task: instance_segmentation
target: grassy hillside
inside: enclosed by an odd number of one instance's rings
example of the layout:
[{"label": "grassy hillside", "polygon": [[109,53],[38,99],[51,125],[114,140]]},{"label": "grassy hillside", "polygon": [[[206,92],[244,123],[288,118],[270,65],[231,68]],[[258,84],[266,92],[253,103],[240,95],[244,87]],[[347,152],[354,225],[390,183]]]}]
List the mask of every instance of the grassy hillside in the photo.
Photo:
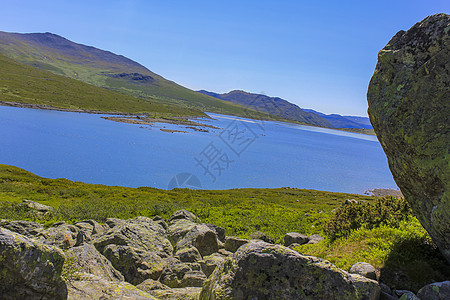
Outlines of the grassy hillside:
[{"label": "grassy hillside", "polygon": [[129,113],[148,112],[166,115],[182,116],[195,115],[203,115],[202,111],[191,109],[176,107],[172,105],[166,105],[146,99],[125,95],[88,84],[43,70],[19,63],[5,56],[0,54],[0,101],[26,103],[48,105],[59,108],[72,109],[80,109],[106,111],[113,112],[125,112]]},{"label": "grassy hillside", "polygon": [[[187,209],[198,215],[203,222],[212,223],[226,228],[227,234],[247,238],[253,231],[260,230],[281,244],[285,233],[294,231],[306,234],[319,234],[325,236],[325,240],[317,244],[304,245],[296,248],[300,253],[313,255],[327,259],[346,270],[355,262],[364,261],[373,264],[379,271],[382,281],[395,288],[415,290],[427,283],[446,280],[450,277],[450,269],[447,262],[441,256],[428,235],[411,212],[405,201],[391,198],[379,198],[367,196],[287,188],[271,189],[238,189],[217,191],[176,189],[169,191],[146,187],[132,188],[88,184],[61,179],[46,179],[16,167],[0,165],[0,219],[29,219],[49,225],[54,222],[63,220],[69,222],[86,219],[94,219],[103,223],[108,217],[130,218],[142,215],[150,217],[158,215],[166,218],[179,209]],[[19,205],[24,198],[55,207],[55,212],[42,216],[36,215]],[[360,201],[349,205],[343,205],[344,200],[351,198]]]},{"label": "grassy hillside", "polygon": [[0,53],[20,62],[45,70],[85,82],[94,85],[107,88],[128,95],[149,98],[160,103],[175,104],[182,108],[192,108],[206,111],[236,115],[245,116],[247,112],[243,107],[189,90],[152,72],[143,66],[123,56],[92,47],[74,43],[60,36],[49,33],[42,33],[24,34],[0,32]]}]

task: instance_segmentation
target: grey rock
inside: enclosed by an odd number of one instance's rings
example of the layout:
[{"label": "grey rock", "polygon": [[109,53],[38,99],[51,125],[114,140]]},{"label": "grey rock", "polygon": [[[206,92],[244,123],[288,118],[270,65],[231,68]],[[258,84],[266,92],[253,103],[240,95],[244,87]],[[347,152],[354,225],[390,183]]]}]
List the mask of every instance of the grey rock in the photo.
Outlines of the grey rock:
[{"label": "grey rock", "polygon": [[167,286],[158,281],[151,279],[147,279],[135,287],[143,291],[148,292],[155,290],[170,290],[170,287]]},{"label": "grey rock", "polygon": [[25,221],[21,220],[17,221],[2,220],[0,223],[0,227],[2,227],[9,230],[31,238],[35,237],[37,235],[44,230],[43,226],[41,224],[29,221]]},{"label": "grey rock", "polygon": [[204,224],[207,226],[216,233],[217,237],[220,240],[218,241],[224,242],[225,240],[226,233],[226,229],[215,225],[213,224]]},{"label": "grey rock", "polygon": [[166,263],[165,259],[171,257],[173,252],[173,248],[170,242],[167,238],[166,231],[158,224],[148,218],[140,217],[122,222],[118,222],[106,232],[93,240],[93,244],[97,249],[101,253],[110,260],[115,269],[119,270],[124,275],[125,280],[133,284],[138,284],[148,278],[156,279],[161,273]]},{"label": "grey rock", "polygon": [[71,262],[72,267],[77,270],[77,272],[92,274],[101,277],[106,280],[111,281],[124,281],[123,275],[112,266],[111,262],[101,255],[93,245],[89,244],[83,244],[83,245],[71,248],[66,253],[66,257],[69,262]]},{"label": "grey rock", "polygon": [[186,273],[192,271],[192,269],[188,264],[179,262],[180,263],[173,263],[165,267],[159,279],[160,282],[172,288],[181,288],[182,286],[181,282]]},{"label": "grey rock", "polygon": [[316,234],[313,234],[308,237],[309,240],[307,244],[315,244],[325,239],[321,236]]},{"label": "grey rock", "polygon": [[0,294],[2,299],[66,299],[67,295],[67,287],[61,275],[65,257],[63,253],[59,248],[47,245],[14,232],[0,228]]},{"label": "grey rock", "polygon": [[195,247],[202,256],[207,256],[218,251],[219,249],[218,241],[216,233],[204,224],[196,224],[187,232],[181,240],[179,240],[175,247],[177,250],[185,248]]},{"label": "grey rock", "polygon": [[175,255],[175,257],[179,259],[182,262],[197,262],[201,260],[202,258],[201,254],[199,252],[196,247],[186,247],[188,248],[183,248],[177,251]]},{"label": "grey rock", "polygon": [[[224,262],[225,258],[226,257],[218,253],[214,253],[214,254],[205,257],[200,261],[201,269],[206,276],[209,277],[213,272],[216,268],[219,265]],[[230,254],[232,255],[231,251]]]},{"label": "grey rock", "polygon": [[91,274],[87,274],[80,280],[72,281],[68,283],[68,299],[71,300],[87,299],[98,300],[115,299],[152,300],[156,300],[158,299],[132,285],[126,282],[109,281],[103,278]]},{"label": "grey rock", "polygon": [[184,210],[178,210],[171,215],[168,221],[170,225],[173,221],[181,219],[187,220],[195,223],[199,223],[200,221],[198,217],[194,214],[188,211]]},{"label": "grey rock", "polygon": [[417,297],[424,300],[426,299],[429,300],[439,300],[450,299],[450,281],[446,281],[442,282],[438,282],[427,285],[420,289],[417,294]]},{"label": "grey rock", "polygon": [[237,249],[243,245],[247,244],[250,241],[248,240],[242,239],[232,236],[228,236],[225,240],[225,250],[226,250],[233,253],[237,251]]},{"label": "grey rock", "polygon": [[21,204],[20,205],[24,207],[26,207],[30,209],[35,210],[39,212],[44,213],[49,212],[54,210],[54,208],[53,207],[41,204],[40,203],[29,200],[23,200]]},{"label": "grey rock", "polygon": [[450,102],[450,89],[448,83],[450,79],[450,15],[441,13],[429,16],[406,31],[399,31],[378,54],[378,61],[368,89],[367,97],[369,105],[368,113],[372,124],[385,153],[393,176],[402,193],[420,222],[430,235],[446,259],[450,262],[450,157],[449,153],[450,143],[450,124],[449,120]]},{"label": "grey rock", "polygon": [[192,270],[185,273],[181,281],[181,287],[202,287],[207,278],[204,273],[200,271],[196,271]]},{"label": "grey rock", "polygon": [[83,237],[80,233],[79,229],[76,226],[68,224],[64,222],[58,222],[53,224],[53,226],[39,233],[38,236],[41,239],[47,244],[56,246],[62,249],[67,249],[74,246],[79,245],[83,241]]},{"label": "grey rock", "polygon": [[232,257],[219,266],[205,283],[200,296],[201,300],[212,299],[349,299],[367,299],[374,300],[379,298],[380,288],[377,282],[358,275],[349,274],[339,269],[327,261],[309,256],[304,256],[286,247],[270,244],[260,241],[253,241],[241,247]]},{"label": "grey rock", "polygon": [[260,240],[264,241],[268,243],[272,243],[272,245],[275,241],[271,238],[267,236],[267,235],[260,231],[256,231],[251,234],[250,235],[250,239]]},{"label": "grey rock", "polygon": [[350,267],[349,273],[356,274],[366,277],[373,280],[377,280],[377,277],[376,270],[371,264],[364,262],[357,262]]},{"label": "grey rock", "polygon": [[201,288],[197,287],[187,287],[185,288],[175,288],[168,290],[155,290],[148,292],[150,293],[158,299],[161,300],[181,300],[179,299],[188,300],[198,300],[201,290]]},{"label": "grey rock", "polygon": [[301,245],[305,244],[309,242],[309,240],[308,236],[295,232],[289,232],[291,233],[286,233],[284,237],[284,245],[287,246],[292,245],[290,244],[296,243]]}]

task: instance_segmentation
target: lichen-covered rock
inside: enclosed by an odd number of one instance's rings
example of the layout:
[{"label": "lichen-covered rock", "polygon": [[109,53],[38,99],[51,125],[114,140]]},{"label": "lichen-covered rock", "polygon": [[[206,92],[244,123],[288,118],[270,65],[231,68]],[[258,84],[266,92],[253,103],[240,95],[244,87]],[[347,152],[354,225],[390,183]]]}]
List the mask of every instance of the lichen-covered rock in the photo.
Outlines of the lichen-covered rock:
[{"label": "lichen-covered rock", "polygon": [[133,284],[138,284],[148,278],[157,279],[166,264],[165,260],[171,256],[173,252],[173,248],[167,237],[165,229],[151,219],[144,217],[138,217],[138,218],[127,220],[123,222],[118,222],[106,232],[93,240],[94,246],[111,262],[115,269],[119,270],[124,275],[125,280]]},{"label": "lichen-covered rock", "polygon": [[449,88],[450,76],[450,16],[446,14],[437,14],[426,18],[405,32],[400,30],[379,53],[377,65],[368,89],[369,116],[378,138],[387,156],[390,169],[397,184],[416,215],[446,258],[450,263],[450,154],[450,122],[449,118],[450,92]]},{"label": "lichen-covered rock", "polygon": [[193,270],[192,269],[188,264],[179,262],[175,262],[166,266],[162,272],[162,273],[159,279],[160,282],[172,288],[178,288],[182,287],[181,282],[186,273],[187,273]]},{"label": "lichen-covered rock", "polygon": [[80,230],[76,226],[68,224],[64,222],[57,222],[51,227],[39,233],[38,236],[43,239],[45,243],[56,246],[62,249],[67,249],[74,246],[79,245],[83,240],[83,236],[80,234]]},{"label": "lichen-covered rock", "polygon": [[250,240],[242,239],[237,237],[231,236],[229,236],[225,238],[225,250],[233,253],[237,251],[237,249],[243,245],[247,244],[249,241]]},{"label": "lichen-covered rock", "polygon": [[309,240],[307,244],[315,244],[325,239],[321,236],[316,234],[314,234],[309,236],[308,237]]},{"label": "lichen-covered rock", "polygon": [[217,253],[205,257],[200,261],[201,269],[206,276],[209,277],[213,272],[216,268],[219,265],[225,260],[225,256],[221,254]]},{"label": "lichen-covered rock", "polygon": [[376,270],[371,264],[364,262],[357,262],[350,267],[349,273],[353,274],[357,274],[368,278],[373,280],[377,280],[377,277]]},{"label": "lichen-covered rock", "polygon": [[167,231],[168,233],[168,239],[173,243],[171,244],[175,245],[184,237],[185,237],[188,232],[198,224],[186,219],[176,219],[171,222],[170,221],[169,227]]},{"label": "lichen-covered rock", "polygon": [[256,231],[251,234],[250,235],[250,239],[260,240],[264,241],[268,243],[272,243],[272,245],[275,241],[271,238],[269,237],[264,233],[260,231]]},{"label": "lichen-covered rock", "polygon": [[194,214],[188,211],[184,210],[179,210],[175,212],[169,217],[169,224],[172,223],[173,223],[173,221],[182,219],[190,221],[195,223],[199,223],[200,221],[198,217]]},{"label": "lichen-covered rock", "polygon": [[34,201],[28,200],[23,200],[20,206],[25,207],[32,210],[39,211],[37,212],[44,213],[49,212],[54,210],[54,208],[53,207],[42,204],[39,203]]},{"label": "lichen-covered rock", "polygon": [[109,281],[124,281],[123,275],[112,266],[111,262],[98,252],[98,251],[93,245],[89,244],[83,244],[83,245],[69,249],[66,253],[66,258],[70,263],[72,269],[76,270],[76,272],[93,274],[103,278]]},{"label": "lichen-covered rock", "polygon": [[197,262],[201,260],[203,258],[196,247],[186,247],[188,248],[183,248],[177,251],[176,250],[175,257],[177,258],[182,262]]},{"label": "lichen-covered rock", "polygon": [[226,229],[222,227],[217,226],[213,224],[204,224],[207,226],[215,232],[219,241],[224,242],[225,240],[226,233]]},{"label": "lichen-covered rock", "polygon": [[378,299],[380,292],[380,288],[377,282],[358,275],[349,274],[339,269],[327,261],[309,256],[304,256],[286,247],[270,244],[260,241],[253,241],[241,247],[231,258],[227,258],[223,264],[217,268],[204,285],[200,296],[201,300],[220,299],[345,299]]},{"label": "lichen-covered rock", "polygon": [[288,246],[294,243],[301,245],[305,244],[309,242],[309,240],[308,236],[295,232],[289,232],[291,233],[286,233],[284,237],[284,245],[287,246]]},{"label": "lichen-covered rock", "polygon": [[207,256],[218,251],[219,247],[217,236],[214,231],[204,224],[196,224],[178,241],[175,247],[177,250],[185,248],[195,247],[202,256]]},{"label": "lichen-covered rock", "polygon": [[29,221],[25,221],[21,220],[16,221],[2,220],[0,223],[0,227],[1,227],[28,237],[32,238],[34,237],[44,230],[43,226],[41,224]]},{"label": "lichen-covered rock", "polygon": [[102,234],[111,228],[107,225],[102,225],[97,222],[94,220],[84,220],[82,221],[76,222],[74,225],[79,228],[79,230],[83,232],[86,241],[91,241],[92,237],[92,236]]},{"label": "lichen-covered rock", "polygon": [[0,299],[66,299],[67,295],[67,288],[65,283],[61,277],[62,270],[65,258],[63,252],[59,249],[28,238],[24,236],[5,229],[0,228]]},{"label": "lichen-covered rock", "polygon": [[171,288],[167,286],[158,281],[151,279],[147,279],[135,287],[143,291],[148,292],[155,290],[168,290]]},{"label": "lichen-covered rock", "polygon": [[109,281],[103,278],[91,274],[87,274],[80,280],[72,281],[68,283],[68,295],[67,299],[71,300],[88,299],[96,300],[100,299],[104,300],[109,299],[113,300],[118,299],[149,300],[147,299],[156,300],[156,298],[132,285],[126,282]]},{"label": "lichen-covered rock", "polygon": [[424,299],[431,300],[437,300],[450,299],[450,281],[445,281],[443,282],[439,282],[430,284],[425,286],[418,291],[417,296],[421,299],[426,300]]},{"label": "lichen-covered rock", "polygon": [[199,295],[201,291],[201,288],[197,287],[188,287],[184,288],[177,288],[166,290],[153,290],[149,292],[151,294],[160,300],[181,300],[179,299],[188,300],[197,300],[199,299]]},{"label": "lichen-covered rock", "polygon": [[181,281],[181,287],[202,287],[207,278],[203,272],[201,271],[197,271],[193,270],[187,272],[184,275]]}]

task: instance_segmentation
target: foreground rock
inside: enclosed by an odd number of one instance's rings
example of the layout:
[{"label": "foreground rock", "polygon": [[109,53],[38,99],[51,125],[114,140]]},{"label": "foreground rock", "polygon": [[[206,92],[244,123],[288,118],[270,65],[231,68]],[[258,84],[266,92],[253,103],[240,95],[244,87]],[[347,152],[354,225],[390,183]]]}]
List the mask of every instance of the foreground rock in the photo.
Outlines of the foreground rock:
[{"label": "foreground rock", "polygon": [[65,258],[63,252],[59,249],[28,238],[19,234],[0,228],[0,299],[66,299],[67,295],[67,289],[66,284],[61,277],[61,274]]},{"label": "foreground rock", "polygon": [[380,288],[377,282],[358,275],[349,274],[339,269],[327,261],[312,257],[304,256],[283,246],[270,244],[260,241],[253,241],[239,248],[236,253],[217,268],[205,284],[199,298],[204,300],[215,299],[320,299],[378,299],[380,292]]},{"label": "foreground rock", "polygon": [[119,270],[125,278],[126,281],[137,285],[148,278],[157,279],[160,275],[165,264],[165,259],[170,257],[173,252],[173,248],[167,237],[165,229],[154,221],[145,217],[137,217],[137,218],[115,223],[111,229],[93,240],[94,245],[100,253],[104,255],[111,262],[115,269]]},{"label": "foreground rock", "polygon": [[106,299],[122,299],[145,300],[151,299],[156,300],[156,298],[132,285],[126,282],[109,281],[103,278],[91,274],[87,274],[80,280],[72,281],[68,283],[69,295],[67,299],[71,300],[88,299]]},{"label": "foreground rock", "polygon": [[405,32],[399,31],[378,54],[378,62],[368,90],[369,116],[378,138],[387,156],[391,171],[397,184],[423,226],[429,233],[446,258],[450,263],[450,201],[449,197],[450,175],[450,158],[449,154],[450,142],[450,123],[448,118],[450,109],[449,87],[450,77],[450,16],[446,14],[439,14],[428,17]]}]

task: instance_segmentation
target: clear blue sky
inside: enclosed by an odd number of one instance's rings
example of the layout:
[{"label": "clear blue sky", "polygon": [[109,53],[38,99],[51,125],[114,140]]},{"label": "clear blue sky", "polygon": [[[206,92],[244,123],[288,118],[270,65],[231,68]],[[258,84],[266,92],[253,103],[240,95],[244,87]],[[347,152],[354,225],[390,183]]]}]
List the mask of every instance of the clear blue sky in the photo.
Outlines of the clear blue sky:
[{"label": "clear blue sky", "polygon": [[203,89],[216,92],[225,92],[235,89],[281,97],[297,104],[303,108],[311,108],[326,113],[338,113],[348,115],[367,115],[366,90],[375,66],[377,53],[398,30],[406,30],[428,15],[442,12],[449,13],[450,7],[448,0],[439,0],[317,1],[262,0],[256,1],[226,1],[166,0],[116,1],[112,0],[44,1],[1,0],[0,30],[11,32],[53,32],[74,41],[121,54],[139,62],[154,72],[194,90]]}]

